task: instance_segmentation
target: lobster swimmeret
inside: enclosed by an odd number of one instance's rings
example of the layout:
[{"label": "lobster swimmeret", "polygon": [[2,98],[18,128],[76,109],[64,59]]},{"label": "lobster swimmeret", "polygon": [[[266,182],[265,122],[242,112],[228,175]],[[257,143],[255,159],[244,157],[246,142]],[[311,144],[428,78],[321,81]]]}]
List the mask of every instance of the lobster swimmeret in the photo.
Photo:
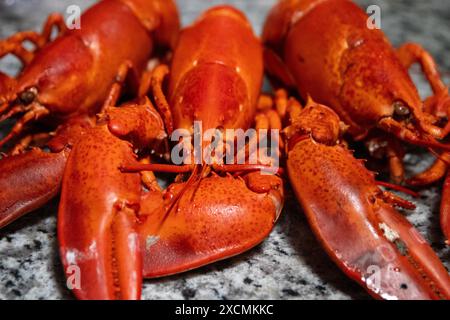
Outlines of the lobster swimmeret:
[{"label": "lobster swimmeret", "polygon": [[[92,119],[99,112],[108,95],[111,85],[127,81],[131,90],[137,90],[137,82],[151,55],[162,48],[173,48],[178,37],[179,25],[177,8],[172,0],[147,1],[143,0],[103,0],[85,12],[81,17],[81,30],[66,30],[62,17],[55,14],[48,19],[42,34],[31,32],[22,32],[0,42],[0,58],[12,52],[24,63],[24,68],[16,80],[0,73],[0,120],[13,116],[22,115],[10,133],[0,142],[1,146],[21,135],[35,120],[44,120],[55,128],[60,126],[56,133],[56,139],[47,145],[51,152],[47,154],[38,148],[29,152],[22,153],[34,139],[32,134],[26,135],[15,147],[11,155],[0,160],[0,186],[3,191],[0,195],[0,228],[21,216],[38,208],[56,195],[59,191],[64,167],[70,148],[93,123]],[[29,52],[22,46],[25,40],[35,42],[36,52]],[[61,34],[51,42],[50,36],[53,26],[57,26]],[[114,99],[117,94],[117,89],[112,91],[108,100]]]}]

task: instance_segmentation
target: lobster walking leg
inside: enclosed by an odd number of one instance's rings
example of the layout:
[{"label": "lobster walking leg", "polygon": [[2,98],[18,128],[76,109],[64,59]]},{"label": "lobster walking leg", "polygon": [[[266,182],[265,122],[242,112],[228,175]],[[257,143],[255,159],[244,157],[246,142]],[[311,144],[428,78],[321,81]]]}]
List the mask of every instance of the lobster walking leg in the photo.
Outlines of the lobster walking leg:
[{"label": "lobster walking leg", "polygon": [[398,49],[397,53],[401,62],[404,64],[405,68],[409,69],[414,62],[419,62],[425,75],[429,82],[433,91],[434,95],[425,103],[426,107],[426,112],[440,117],[444,117],[448,115],[448,110],[444,108],[446,104],[450,103],[450,99],[448,96],[448,88],[441,79],[436,63],[430,54],[423,48],[419,45],[414,43],[407,43]]},{"label": "lobster walking leg", "polygon": [[21,61],[24,66],[28,65],[34,58],[35,53],[27,50],[22,44],[26,41],[33,43],[36,48],[36,51],[42,48],[47,43],[51,41],[52,31],[56,27],[58,31],[58,36],[64,33],[68,29],[61,14],[57,13],[53,13],[48,18],[43,27],[42,33],[40,34],[33,31],[26,31],[17,33],[7,39],[0,41],[0,58],[1,58],[8,54],[14,54]]}]

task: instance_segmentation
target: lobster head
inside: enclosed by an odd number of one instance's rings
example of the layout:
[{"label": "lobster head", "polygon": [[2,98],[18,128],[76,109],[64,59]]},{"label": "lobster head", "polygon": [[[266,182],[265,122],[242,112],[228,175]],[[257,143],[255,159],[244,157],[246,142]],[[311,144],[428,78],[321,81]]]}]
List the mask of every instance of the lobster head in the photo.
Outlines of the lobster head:
[{"label": "lobster head", "polygon": [[436,141],[445,137],[445,130],[437,126],[437,118],[424,112],[424,104],[406,68],[382,31],[375,28],[368,28],[368,15],[350,0],[283,0],[278,3],[269,14],[263,34],[263,40],[266,47],[264,55],[268,73],[285,86],[296,87],[305,100],[309,94],[319,102],[332,107],[349,126],[349,132],[357,141],[365,138],[370,130],[377,127],[395,136],[401,140],[417,145],[450,151],[449,147]]}]

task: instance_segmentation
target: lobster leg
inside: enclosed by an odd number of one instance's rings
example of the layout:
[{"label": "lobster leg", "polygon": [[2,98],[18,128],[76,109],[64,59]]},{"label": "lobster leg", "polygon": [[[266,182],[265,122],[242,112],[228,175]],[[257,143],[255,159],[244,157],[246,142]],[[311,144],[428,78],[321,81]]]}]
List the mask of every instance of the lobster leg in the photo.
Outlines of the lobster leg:
[{"label": "lobster leg", "polygon": [[30,52],[23,47],[23,43],[26,41],[33,43],[38,50],[51,40],[52,32],[55,27],[58,29],[58,36],[67,30],[64,19],[60,13],[53,13],[48,18],[43,27],[43,30],[41,34],[33,31],[28,31],[20,32],[4,40],[0,41],[0,58],[11,53],[15,54],[25,66],[29,64],[34,57],[34,53]]},{"label": "lobster leg", "polygon": [[414,186],[423,186],[432,184],[444,178],[446,174],[448,166],[450,162],[450,153],[443,153],[428,170],[412,178],[407,180],[407,184]]},{"label": "lobster leg", "polygon": [[[20,118],[11,131],[4,137],[0,141],[0,148],[2,147],[11,140],[21,134],[25,126],[26,125],[31,122],[40,119],[49,114],[49,110],[46,108],[38,104],[33,104],[29,111],[26,112],[22,118]],[[18,112],[22,111],[22,109]]]},{"label": "lobster leg", "polygon": [[424,48],[417,44],[413,43],[407,43],[398,49],[397,53],[401,61],[404,65],[406,69],[409,69],[414,62],[419,62],[426,77],[427,77],[435,96],[430,99],[427,104],[426,112],[442,117],[448,115],[448,110],[444,109],[443,108],[446,103],[450,102],[448,95],[448,89],[442,80],[438,71],[437,65],[432,57]]},{"label": "lobster leg", "polygon": [[169,69],[167,65],[159,65],[154,71],[152,76],[151,85],[153,90],[153,94],[157,108],[164,120],[166,130],[169,135],[171,135],[174,129],[173,118],[170,107],[163,90],[163,83],[165,79],[169,73]]},{"label": "lobster leg", "polygon": [[388,136],[382,133],[378,133],[373,137],[366,139],[365,145],[371,156],[377,159],[388,159],[389,169],[391,181],[396,184],[402,184],[404,180],[405,172],[403,161],[405,154],[404,147],[400,144],[398,139]]}]

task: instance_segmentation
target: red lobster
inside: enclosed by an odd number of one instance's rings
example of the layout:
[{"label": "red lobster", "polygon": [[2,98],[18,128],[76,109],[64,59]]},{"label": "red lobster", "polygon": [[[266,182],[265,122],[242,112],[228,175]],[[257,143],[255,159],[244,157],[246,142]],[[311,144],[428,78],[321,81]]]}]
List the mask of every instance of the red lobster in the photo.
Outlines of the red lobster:
[{"label": "red lobster", "polygon": [[[379,136],[370,143],[376,149],[384,149],[389,159],[392,179],[397,183],[403,180],[404,172],[402,160],[404,153],[398,140],[420,146],[448,151],[450,146],[441,144],[435,140],[445,138],[450,130],[450,122],[444,127],[438,126],[444,117],[448,117],[449,101],[448,90],[439,75],[435,62],[427,51],[417,44],[408,43],[395,50],[381,30],[368,28],[368,16],[356,5],[348,0],[282,0],[272,9],[265,26],[263,40],[266,46],[265,59],[269,74],[284,85],[296,88],[305,100],[309,96],[319,102],[331,107],[349,127],[349,133],[357,140],[365,139],[370,132]],[[423,103],[415,86],[408,72],[408,68],[416,61],[420,64],[435,94]],[[415,184],[431,181],[444,164],[440,162],[437,169],[410,181]],[[450,224],[448,214],[442,215],[444,228],[449,234]],[[380,136],[373,129],[378,129],[387,133],[387,137],[382,137],[383,142],[379,144]],[[450,207],[444,198],[443,208]],[[445,189],[444,196],[450,192]]]},{"label": "red lobster", "polygon": [[[67,271],[79,268],[81,277],[80,287],[73,289],[78,298],[113,299],[140,298],[141,277],[158,277],[182,272],[238,254],[255,246],[269,234],[281,211],[283,200],[282,180],[275,176],[264,176],[254,170],[260,166],[209,165],[204,164],[179,166],[154,164],[136,164],[134,151],[159,140],[157,133],[161,134],[162,125],[152,111],[153,119],[137,113],[144,106],[129,106],[115,109],[108,108],[104,123],[92,130],[87,138],[75,146],[71,153],[64,178],[58,222],[58,229],[63,263]],[[202,121],[204,130],[220,128],[249,128],[253,121],[263,76],[262,47],[242,13],[230,7],[218,7],[208,11],[192,26],[183,30],[173,58],[166,98],[163,82],[170,69],[160,65],[153,73],[152,84],[156,104],[161,115],[167,132],[172,133],[174,128],[192,130],[195,120]],[[163,193],[151,171],[165,171],[175,173],[190,173],[190,179],[181,183],[182,176]],[[142,192],[140,171],[146,171],[141,177],[149,192]],[[109,114],[113,110],[121,117],[115,118]],[[239,176],[223,175],[235,171]],[[154,128],[153,134],[144,128]]]},{"label": "red lobster", "polygon": [[[327,253],[345,274],[361,285],[375,298],[386,299],[450,299],[450,277],[446,269],[426,241],[414,227],[393,206],[409,209],[416,208],[413,204],[389,192],[382,191],[378,186],[373,174],[365,168],[363,161],[355,159],[341,139],[346,127],[332,109],[309,100],[304,110],[294,99],[287,103],[281,98],[277,104],[277,111],[284,110],[289,119],[289,125],[284,131],[286,138],[287,169],[290,182],[296,196],[302,206],[313,231]],[[282,97],[288,94],[280,92]]]},{"label": "red lobster", "polygon": [[[5,40],[0,42],[0,57],[13,53],[24,63],[24,69],[16,80],[0,73],[0,120],[19,115],[23,115],[17,122],[11,132],[0,142],[0,147],[23,133],[26,126],[38,120],[44,120],[56,127],[60,126],[56,133],[56,138],[47,145],[52,152],[48,153],[36,148],[29,152],[22,153],[33,140],[33,136],[29,135],[17,144],[12,156],[4,158],[0,162],[0,228],[21,216],[38,208],[56,195],[59,191],[64,168],[70,148],[94,124],[92,119],[100,111],[112,84],[116,84],[106,105],[117,96],[118,85],[130,78],[131,88],[137,88],[137,81],[152,54],[161,49],[174,47],[179,32],[179,21],[177,9],[172,0],[104,0],[93,6],[81,16],[81,29],[67,30],[61,16],[56,14],[50,16],[41,35],[34,32],[21,32]],[[31,40],[36,46],[36,52],[27,51],[21,43]],[[60,35],[52,42],[50,35],[54,25],[60,29]]]}]

